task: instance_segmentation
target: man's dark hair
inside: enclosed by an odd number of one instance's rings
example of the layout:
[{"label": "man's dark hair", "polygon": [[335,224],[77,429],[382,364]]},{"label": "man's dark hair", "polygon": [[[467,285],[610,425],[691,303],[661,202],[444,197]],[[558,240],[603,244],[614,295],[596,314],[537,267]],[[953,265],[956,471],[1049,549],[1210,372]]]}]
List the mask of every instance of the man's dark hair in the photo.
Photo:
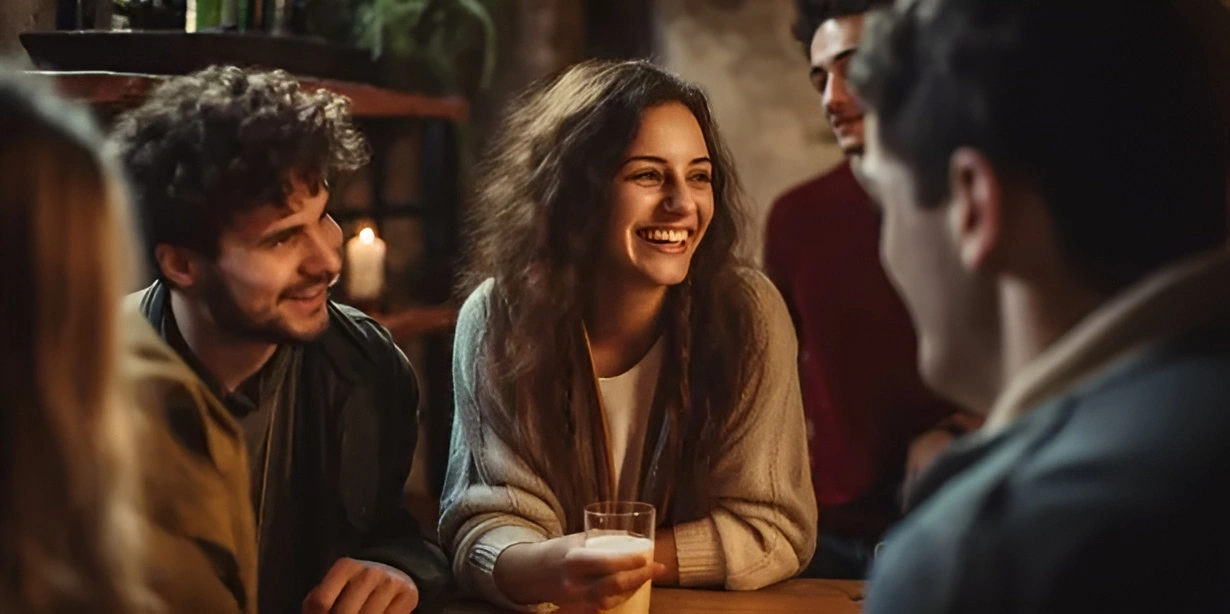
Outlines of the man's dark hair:
[{"label": "man's dark hair", "polygon": [[810,53],[810,46],[816,31],[822,23],[830,19],[865,13],[873,9],[892,4],[892,0],[796,0],[796,19],[792,29],[794,37],[803,45],[805,53]]},{"label": "man's dark hair", "polygon": [[956,148],[968,146],[983,152],[1003,176],[1030,184],[1047,203],[1066,261],[1084,281],[1107,293],[1122,287],[1164,264],[1225,243],[1227,150],[1216,81],[1225,77],[1226,58],[1213,57],[1211,45],[1195,33],[1188,10],[1203,6],[1203,19],[1226,19],[1226,11],[1209,0],[1140,0],[1128,6],[1119,0],[1084,0],[1061,5],[1033,0],[921,0],[876,16],[851,67],[851,82],[878,122],[880,144],[912,171],[918,203],[932,207],[949,197],[949,161]]},{"label": "man's dark hair", "polygon": [[111,138],[118,148],[141,211],[147,247],[165,244],[186,247],[213,259],[217,255],[219,234],[239,212],[285,202],[296,180],[306,183],[314,194],[341,175],[359,168],[368,160],[368,146],[352,121],[348,99],[329,91],[306,91],[288,72],[214,66],[186,76],[172,78],[155,88],[143,105],[120,116]]}]

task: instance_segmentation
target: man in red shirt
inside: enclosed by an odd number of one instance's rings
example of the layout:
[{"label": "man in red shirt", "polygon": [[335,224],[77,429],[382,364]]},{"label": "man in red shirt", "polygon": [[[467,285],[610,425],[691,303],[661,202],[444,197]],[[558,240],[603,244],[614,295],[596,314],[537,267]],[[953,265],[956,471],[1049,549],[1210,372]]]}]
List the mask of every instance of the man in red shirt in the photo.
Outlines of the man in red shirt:
[{"label": "man in red shirt", "polygon": [[799,0],[795,35],[810,53],[812,82],[821,95],[824,112],[849,162],[786,193],[773,205],[766,231],[765,268],[785,298],[794,319],[800,342],[800,371],[808,423],[814,489],[821,512],[819,542],[814,560],[804,575],[819,577],[862,578],[881,533],[899,516],[898,496],[905,484],[958,434],[977,425],[926,390],[917,372],[916,341],[908,314],[884,273],[878,257],[879,214],[851,171],[863,149],[863,110],[846,88],[846,67],[860,40],[864,13],[891,0]]}]

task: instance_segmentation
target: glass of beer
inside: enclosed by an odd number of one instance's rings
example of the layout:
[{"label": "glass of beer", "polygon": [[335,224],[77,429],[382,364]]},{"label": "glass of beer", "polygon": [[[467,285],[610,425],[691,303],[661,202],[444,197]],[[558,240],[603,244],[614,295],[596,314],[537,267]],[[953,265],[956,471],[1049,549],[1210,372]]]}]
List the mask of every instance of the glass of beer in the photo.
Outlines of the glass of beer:
[{"label": "glass of beer", "polygon": [[[654,551],[655,509],[651,504],[635,502],[609,501],[590,504],[586,507],[584,519],[586,538],[585,547],[618,555],[646,553],[652,561]],[[613,609],[603,610],[603,614],[649,614],[651,581],[647,581],[625,602]]]}]

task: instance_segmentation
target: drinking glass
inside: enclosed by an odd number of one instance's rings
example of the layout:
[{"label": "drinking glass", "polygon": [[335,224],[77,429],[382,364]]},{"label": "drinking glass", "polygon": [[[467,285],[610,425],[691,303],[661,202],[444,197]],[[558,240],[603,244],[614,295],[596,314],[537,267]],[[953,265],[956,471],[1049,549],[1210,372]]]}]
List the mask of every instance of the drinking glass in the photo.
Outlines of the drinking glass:
[{"label": "drinking glass", "polygon": [[[623,501],[607,501],[590,504],[585,509],[584,522],[586,537],[585,547],[620,555],[646,552],[651,560],[653,556],[656,516],[655,508],[651,504]],[[603,614],[649,614],[651,581],[647,581],[624,603],[612,609],[602,611]]]}]

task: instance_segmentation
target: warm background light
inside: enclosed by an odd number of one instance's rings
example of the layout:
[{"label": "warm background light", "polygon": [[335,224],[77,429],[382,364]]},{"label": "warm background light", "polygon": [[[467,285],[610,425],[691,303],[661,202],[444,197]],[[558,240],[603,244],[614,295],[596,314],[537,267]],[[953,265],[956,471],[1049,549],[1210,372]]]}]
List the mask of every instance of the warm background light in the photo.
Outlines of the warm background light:
[{"label": "warm background light", "polygon": [[370,227],[363,227],[357,235],[346,243],[345,277],[347,298],[351,301],[367,301],[379,299],[384,289],[386,246],[385,242],[377,236],[374,229]]}]

